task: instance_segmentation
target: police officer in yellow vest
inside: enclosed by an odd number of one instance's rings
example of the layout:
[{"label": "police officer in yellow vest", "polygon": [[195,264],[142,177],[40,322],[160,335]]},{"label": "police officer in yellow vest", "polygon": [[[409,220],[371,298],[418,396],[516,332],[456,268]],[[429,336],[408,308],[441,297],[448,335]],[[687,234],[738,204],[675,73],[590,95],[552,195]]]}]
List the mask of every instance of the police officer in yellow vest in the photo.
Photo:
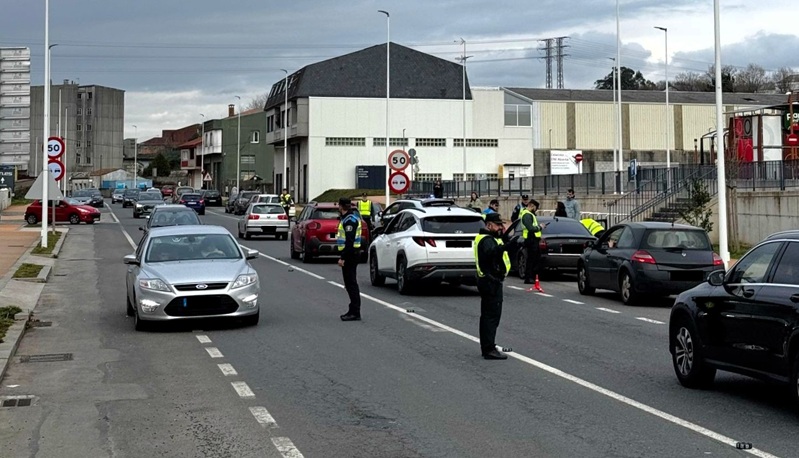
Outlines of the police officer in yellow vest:
[{"label": "police officer in yellow vest", "polygon": [[501,317],[503,298],[503,284],[505,277],[510,269],[510,262],[507,251],[509,245],[503,241],[504,227],[500,213],[490,213],[485,216],[486,228],[480,230],[473,244],[478,277],[477,284],[481,299],[481,314],[479,324],[480,344],[483,358],[493,360],[507,359],[507,355],[497,350],[495,342],[496,332]]},{"label": "police officer in yellow vest", "polygon": [[595,220],[590,218],[586,218],[581,220],[581,222],[591,234],[596,237],[600,237],[605,230],[601,224]]},{"label": "police officer in yellow vest", "polygon": [[538,266],[540,259],[540,240],[542,236],[542,230],[545,225],[539,225],[535,212],[537,211],[539,204],[535,199],[531,199],[528,203],[526,208],[521,209],[519,216],[522,228],[522,235],[526,252],[526,262],[524,276],[525,280],[525,284],[535,284],[535,277],[538,273]]},{"label": "police officer in yellow vest", "polygon": [[337,246],[340,256],[338,264],[342,269],[343,281],[350,300],[348,312],[340,317],[342,321],[361,321],[361,315],[360,310],[361,304],[359,287],[357,281],[357,267],[361,245],[362,228],[361,219],[352,211],[352,201],[348,198],[344,197],[339,199],[339,212],[341,216],[336,238]]},{"label": "police officer in yellow vest", "polygon": [[287,189],[284,188],[282,192],[279,197],[279,201],[285,212],[287,217],[289,216],[289,212],[290,208],[293,203],[292,198]]},{"label": "police officer in yellow vest", "polygon": [[363,193],[361,199],[358,203],[358,211],[361,217],[366,223],[371,233],[373,226],[371,216],[373,207],[372,203],[368,198],[366,193]]}]

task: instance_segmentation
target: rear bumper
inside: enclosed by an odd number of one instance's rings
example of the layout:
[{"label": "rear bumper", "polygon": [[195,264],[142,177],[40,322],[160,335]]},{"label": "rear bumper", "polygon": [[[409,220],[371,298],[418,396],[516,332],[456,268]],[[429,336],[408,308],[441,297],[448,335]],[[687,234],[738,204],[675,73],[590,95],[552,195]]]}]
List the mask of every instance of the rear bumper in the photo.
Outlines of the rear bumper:
[{"label": "rear bumper", "polygon": [[80,217],[80,221],[88,223],[89,222],[95,222],[100,220],[101,216],[102,215],[98,212],[99,213],[81,214]]},{"label": "rear bumper", "polygon": [[542,254],[541,259],[541,267],[544,268],[569,270],[576,270],[580,256],[579,254]]},{"label": "rear bumper", "polygon": [[410,280],[431,280],[454,281],[459,281],[463,283],[471,283],[476,282],[477,275],[474,263],[462,264],[437,264],[426,263],[415,265],[409,268]]},{"label": "rear bumper", "polygon": [[268,225],[252,225],[248,224],[245,229],[247,233],[281,234],[287,234],[289,231],[289,225],[282,226]]},{"label": "rear bumper", "polygon": [[[340,252],[336,243],[332,242],[321,241],[316,237],[311,237],[308,244],[308,247],[312,255],[317,256],[339,256]],[[365,254],[368,247],[369,246],[362,243],[360,250],[359,248],[359,253]]]},{"label": "rear bumper", "polygon": [[[635,289],[639,293],[669,295],[681,293],[697,286],[705,281],[710,273],[716,269],[710,268],[691,270],[697,278],[689,280],[672,280],[672,273],[678,271],[654,270],[636,270]],[[683,276],[687,273],[684,271],[680,271]]]}]

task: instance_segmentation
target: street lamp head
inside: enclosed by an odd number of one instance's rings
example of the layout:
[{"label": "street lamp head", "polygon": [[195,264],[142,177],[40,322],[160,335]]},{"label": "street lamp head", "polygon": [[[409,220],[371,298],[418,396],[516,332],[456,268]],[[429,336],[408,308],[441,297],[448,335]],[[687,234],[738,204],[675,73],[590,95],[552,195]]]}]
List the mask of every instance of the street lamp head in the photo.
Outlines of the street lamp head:
[{"label": "street lamp head", "polygon": [[665,27],[656,26],[653,28],[655,28],[662,31],[667,32],[668,29]]},{"label": "street lamp head", "polygon": [[388,11],[382,10],[378,10],[378,12],[384,14],[388,17],[390,17],[390,15]]}]

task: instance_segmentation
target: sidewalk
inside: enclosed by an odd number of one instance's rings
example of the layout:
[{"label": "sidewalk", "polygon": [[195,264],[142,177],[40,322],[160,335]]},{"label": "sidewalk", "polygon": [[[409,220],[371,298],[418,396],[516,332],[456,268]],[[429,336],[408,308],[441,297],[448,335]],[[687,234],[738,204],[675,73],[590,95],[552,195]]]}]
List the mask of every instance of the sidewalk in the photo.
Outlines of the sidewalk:
[{"label": "sidewalk", "polygon": [[39,231],[21,230],[25,226],[24,215],[26,205],[9,206],[0,215],[0,279],[6,276],[9,272],[11,268],[39,239]]}]

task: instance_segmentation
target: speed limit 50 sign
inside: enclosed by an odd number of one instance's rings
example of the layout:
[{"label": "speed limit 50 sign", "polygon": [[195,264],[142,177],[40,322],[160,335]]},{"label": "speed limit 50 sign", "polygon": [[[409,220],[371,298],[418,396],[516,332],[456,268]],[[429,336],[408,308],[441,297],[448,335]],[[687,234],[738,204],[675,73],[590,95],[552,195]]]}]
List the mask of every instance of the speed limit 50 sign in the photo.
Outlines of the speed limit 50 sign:
[{"label": "speed limit 50 sign", "polygon": [[391,169],[397,171],[401,171],[407,168],[410,164],[410,159],[408,154],[403,150],[394,150],[389,154],[388,159],[388,163]]},{"label": "speed limit 50 sign", "polygon": [[50,159],[57,159],[61,157],[64,153],[65,145],[63,139],[59,137],[49,137],[47,145],[47,154]]}]

